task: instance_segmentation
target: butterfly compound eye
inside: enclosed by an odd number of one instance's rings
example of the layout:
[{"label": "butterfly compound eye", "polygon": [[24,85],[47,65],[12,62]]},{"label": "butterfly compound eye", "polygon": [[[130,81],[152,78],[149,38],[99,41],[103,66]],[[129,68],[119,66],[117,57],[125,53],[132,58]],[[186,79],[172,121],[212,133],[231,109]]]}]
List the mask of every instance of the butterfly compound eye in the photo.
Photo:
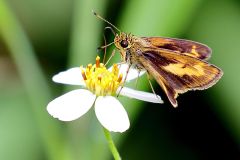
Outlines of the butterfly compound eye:
[{"label": "butterfly compound eye", "polygon": [[122,40],[120,43],[121,47],[125,48],[128,47],[128,41],[126,40]]}]

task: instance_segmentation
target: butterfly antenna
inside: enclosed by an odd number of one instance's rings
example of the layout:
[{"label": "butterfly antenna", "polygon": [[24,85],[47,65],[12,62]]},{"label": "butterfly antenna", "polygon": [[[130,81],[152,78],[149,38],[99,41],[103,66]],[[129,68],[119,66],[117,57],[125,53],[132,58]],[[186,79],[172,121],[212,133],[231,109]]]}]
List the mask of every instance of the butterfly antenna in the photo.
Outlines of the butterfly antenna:
[{"label": "butterfly antenna", "polygon": [[93,14],[98,18],[102,20],[110,25],[118,31],[121,32],[120,29],[119,29],[114,25],[99,15],[94,11],[92,9]]}]

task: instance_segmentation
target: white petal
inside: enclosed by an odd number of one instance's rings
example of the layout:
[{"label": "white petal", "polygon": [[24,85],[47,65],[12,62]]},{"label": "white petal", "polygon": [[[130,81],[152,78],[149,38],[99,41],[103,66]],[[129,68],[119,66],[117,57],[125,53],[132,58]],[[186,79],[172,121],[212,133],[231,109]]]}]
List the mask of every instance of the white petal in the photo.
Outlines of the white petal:
[{"label": "white petal", "polygon": [[127,130],[130,126],[130,124],[127,113],[122,105],[115,97],[109,96],[101,96],[99,97],[98,97],[95,103],[95,112],[98,119],[103,126],[104,127],[110,131],[117,132],[123,132]]},{"label": "white petal", "polygon": [[47,106],[47,110],[49,114],[53,116],[53,117],[63,121],[71,121],[76,119],[80,117],[84,114],[91,108],[93,104],[95,99],[96,99],[96,95],[92,94],[90,91],[83,89],[77,89],[79,90],[74,90],[63,95],[57,98],[50,102]]},{"label": "white petal", "polygon": [[[131,67],[127,76],[127,77],[126,81],[130,81],[137,78],[141,76],[146,72],[144,71],[140,71],[140,72],[139,74],[139,70],[132,67]],[[129,65],[125,63],[123,65],[122,63],[119,67],[119,73],[122,73],[123,75],[123,79],[124,81],[127,71]],[[110,67],[109,69],[111,72],[112,68],[112,67]]]},{"label": "white petal", "polygon": [[82,77],[82,76],[81,72],[80,67],[77,67],[69,69],[66,71],[61,72],[54,76],[53,76],[52,80],[55,82],[60,83],[74,85],[85,85],[85,83]]},{"label": "white petal", "polygon": [[[160,96],[158,95],[156,95],[152,93],[141,91],[135,90],[127,87],[123,87],[120,93],[121,95],[126,96],[132,98],[138,99],[144,101],[155,103],[163,103],[163,102]],[[117,91],[117,93],[119,92],[120,88],[120,86]]]}]

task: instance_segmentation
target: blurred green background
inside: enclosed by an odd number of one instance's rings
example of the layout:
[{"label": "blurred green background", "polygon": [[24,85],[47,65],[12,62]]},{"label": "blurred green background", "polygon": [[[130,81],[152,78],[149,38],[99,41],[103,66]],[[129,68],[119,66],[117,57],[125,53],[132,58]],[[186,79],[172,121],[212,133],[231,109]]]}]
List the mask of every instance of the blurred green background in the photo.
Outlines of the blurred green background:
[{"label": "blurred green background", "polygon": [[[46,111],[46,105],[52,99],[66,92],[72,88],[53,83],[50,79],[53,75],[70,67],[85,65],[94,61],[97,54],[102,55],[102,51],[97,53],[96,48],[103,44],[102,35],[107,24],[93,16],[91,11],[93,9],[117,26],[123,31],[132,33],[139,36],[160,36],[191,39],[208,45],[214,50],[210,62],[223,69],[224,75],[217,85],[205,91],[188,92],[178,98],[179,108],[175,109],[171,106],[159,86],[155,84],[155,90],[164,98],[165,104],[158,105],[120,98],[128,112],[131,122],[131,128],[126,132],[122,134],[113,133],[114,138],[123,159],[220,159],[240,159],[240,101],[239,97],[240,85],[239,63],[240,55],[240,2],[236,0],[224,0],[220,1],[214,0],[150,0],[146,1],[132,0],[59,0],[0,0],[0,149],[0,160],[93,160],[101,160],[112,159],[102,130],[92,110],[76,121],[65,123],[52,118]],[[141,78],[139,89],[149,89],[146,78]],[[107,32],[108,43],[113,41],[113,36]]]}]

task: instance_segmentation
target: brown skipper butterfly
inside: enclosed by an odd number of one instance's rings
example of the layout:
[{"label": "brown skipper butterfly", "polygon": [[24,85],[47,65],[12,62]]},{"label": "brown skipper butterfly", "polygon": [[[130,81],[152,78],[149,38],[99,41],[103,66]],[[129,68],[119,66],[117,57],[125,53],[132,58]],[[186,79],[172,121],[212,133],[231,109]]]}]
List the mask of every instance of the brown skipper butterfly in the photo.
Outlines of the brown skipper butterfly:
[{"label": "brown skipper butterfly", "polygon": [[190,90],[201,90],[206,89],[212,86],[222,77],[223,73],[221,69],[207,62],[211,55],[211,49],[207,46],[203,44],[196,42],[188,40],[171,38],[155,37],[138,37],[131,34],[127,34],[121,31],[116,27],[112,24],[94,12],[96,16],[109,24],[114,28],[119,31],[119,34],[115,34],[114,43],[116,47],[120,52],[122,61],[127,63],[130,65],[140,70],[146,70],[158,83],[166,94],[169,100],[174,107],[177,107],[177,99],[178,95],[186,92]]}]

